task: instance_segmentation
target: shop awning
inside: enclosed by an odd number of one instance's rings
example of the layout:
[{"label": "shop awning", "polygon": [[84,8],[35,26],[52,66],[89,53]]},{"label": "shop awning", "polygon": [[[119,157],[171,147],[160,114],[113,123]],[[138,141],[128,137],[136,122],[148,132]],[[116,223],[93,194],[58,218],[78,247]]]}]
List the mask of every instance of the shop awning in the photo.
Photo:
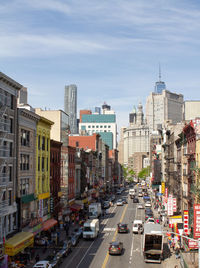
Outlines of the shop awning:
[{"label": "shop awning", "polygon": [[21,232],[19,233],[18,233],[6,241],[5,246],[5,254],[10,255],[8,256],[13,256],[25,249],[25,248],[33,245],[34,241],[34,237],[32,233],[30,232]]},{"label": "shop awning", "polygon": [[50,219],[46,221],[43,223],[43,230],[46,231],[51,228],[57,224],[57,220],[53,219]]},{"label": "shop awning", "polygon": [[76,203],[75,203],[70,206],[70,210],[75,211],[81,211],[79,210],[83,207],[82,206]]}]

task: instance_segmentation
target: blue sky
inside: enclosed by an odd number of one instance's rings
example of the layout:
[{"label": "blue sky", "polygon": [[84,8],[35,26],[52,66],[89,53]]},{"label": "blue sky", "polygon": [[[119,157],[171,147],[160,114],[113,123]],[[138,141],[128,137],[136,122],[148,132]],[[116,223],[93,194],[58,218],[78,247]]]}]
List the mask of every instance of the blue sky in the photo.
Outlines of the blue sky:
[{"label": "blue sky", "polygon": [[154,89],[154,85],[158,78],[158,65],[160,61],[162,72],[162,80],[166,82],[167,89],[174,92],[183,94],[185,99],[199,99],[200,85],[200,5],[199,1],[183,0],[95,0],[1,0],[0,11],[0,70],[28,88],[29,104],[36,107],[55,109],[63,109],[64,86],[70,84],[76,84],[78,88],[78,109],[91,109],[95,106],[101,106],[105,100],[116,112],[119,127],[128,125],[128,115],[134,105],[140,101],[145,105],[146,98]]}]

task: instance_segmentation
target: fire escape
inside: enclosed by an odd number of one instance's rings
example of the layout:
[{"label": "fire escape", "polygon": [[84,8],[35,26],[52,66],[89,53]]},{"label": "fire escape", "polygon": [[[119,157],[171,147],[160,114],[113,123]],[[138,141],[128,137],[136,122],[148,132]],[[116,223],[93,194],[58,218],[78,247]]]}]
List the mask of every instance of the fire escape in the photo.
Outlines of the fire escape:
[{"label": "fire escape", "polygon": [[9,180],[8,172],[6,167],[9,156],[9,149],[6,140],[7,135],[9,132],[9,120],[7,116],[7,108],[6,104],[8,100],[6,96],[1,93],[0,94],[0,233],[1,231],[0,238],[0,242],[4,236],[3,232],[2,227],[4,223],[4,218],[7,213],[8,209],[8,200],[6,197],[6,191],[5,191],[8,184]]}]

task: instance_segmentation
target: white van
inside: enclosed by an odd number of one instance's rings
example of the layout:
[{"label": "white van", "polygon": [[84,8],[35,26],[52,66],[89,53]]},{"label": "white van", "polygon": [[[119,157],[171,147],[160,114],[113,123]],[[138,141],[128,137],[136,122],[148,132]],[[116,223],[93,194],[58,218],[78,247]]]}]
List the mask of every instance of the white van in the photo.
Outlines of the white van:
[{"label": "white van", "polygon": [[134,233],[138,233],[139,232],[139,228],[141,225],[142,228],[140,229],[142,233],[143,231],[143,223],[142,220],[134,220],[133,225],[132,233],[133,232]]},{"label": "white van", "polygon": [[87,239],[92,238],[93,238],[93,239],[97,237],[99,233],[99,221],[98,219],[94,219],[92,220],[88,220],[84,223],[83,228],[83,238]]}]

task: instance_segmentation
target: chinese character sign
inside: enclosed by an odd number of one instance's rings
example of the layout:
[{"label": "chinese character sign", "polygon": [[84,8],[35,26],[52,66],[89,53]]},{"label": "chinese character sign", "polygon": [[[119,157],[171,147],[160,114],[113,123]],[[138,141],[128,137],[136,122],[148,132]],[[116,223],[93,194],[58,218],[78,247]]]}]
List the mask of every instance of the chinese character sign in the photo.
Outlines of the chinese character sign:
[{"label": "chinese character sign", "polygon": [[173,215],[173,198],[171,197],[168,198],[168,202],[167,205],[168,203],[167,209],[168,207],[168,215]]},{"label": "chinese character sign", "polygon": [[161,186],[162,188],[161,189],[161,193],[164,194],[165,194],[165,183],[163,181]]},{"label": "chinese character sign", "polygon": [[189,231],[188,227],[188,223],[189,219],[188,210],[184,210],[183,220],[184,222],[184,233],[188,235],[188,231]]},{"label": "chinese character sign", "polygon": [[194,238],[200,238],[200,204],[194,204]]},{"label": "chinese character sign", "polygon": [[173,198],[173,212],[176,212],[177,206],[176,198]]}]

